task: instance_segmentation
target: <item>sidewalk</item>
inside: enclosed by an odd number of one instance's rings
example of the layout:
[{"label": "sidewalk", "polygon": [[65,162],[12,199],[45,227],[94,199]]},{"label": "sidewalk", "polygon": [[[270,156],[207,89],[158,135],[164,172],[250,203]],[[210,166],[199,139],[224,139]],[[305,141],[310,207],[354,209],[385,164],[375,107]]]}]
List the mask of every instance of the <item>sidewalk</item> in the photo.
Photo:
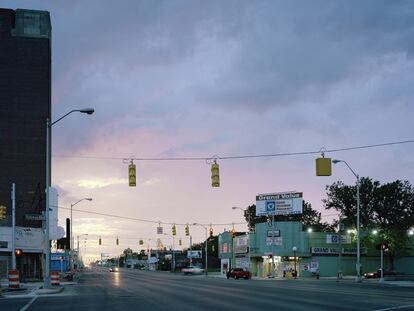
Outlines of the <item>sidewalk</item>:
[{"label": "sidewalk", "polygon": [[2,289],[0,297],[7,298],[16,298],[29,297],[41,295],[47,295],[60,293],[64,290],[65,286],[74,285],[78,282],[70,281],[62,281],[59,286],[53,286],[48,289],[43,288],[43,282],[38,282],[20,283],[20,288],[16,289],[8,289],[8,282],[1,282],[1,288]]}]

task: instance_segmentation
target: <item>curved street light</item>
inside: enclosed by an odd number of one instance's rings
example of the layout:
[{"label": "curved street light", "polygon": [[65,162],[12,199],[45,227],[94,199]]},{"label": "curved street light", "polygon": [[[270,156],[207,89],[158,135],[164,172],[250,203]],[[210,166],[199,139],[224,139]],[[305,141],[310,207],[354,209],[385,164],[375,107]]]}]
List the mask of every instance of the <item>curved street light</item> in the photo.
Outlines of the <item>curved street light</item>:
[{"label": "curved street light", "polygon": [[50,209],[49,194],[49,190],[51,182],[50,173],[51,169],[50,165],[51,151],[50,134],[52,126],[70,114],[76,112],[85,113],[89,115],[94,113],[94,108],[84,108],[82,109],[72,110],[67,113],[53,122],[51,122],[50,118],[46,118],[46,174],[45,193],[46,197],[45,216],[45,223],[44,246],[44,288],[51,288],[50,263],[50,235],[49,228],[50,218],[49,213]]},{"label": "curved street light", "polygon": [[208,233],[207,235],[208,228],[202,224],[198,223],[193,223],[194,226],[200,226],[204,228],[205,230],[205,235],[206,239],[205,242],[205,257],[206,255],[205,262],[205,275],[207,278],[208,274],[208,241]]},{"label": "curved street light", "polygon": [[360,253],[360,179],[359,175],[355,173],[353,169],[349,166],[347,162],[343,160],[334,159],[331,161],[335,164],[342,162],[346,165],[356,178],[356,182],[357,208],[357,239],[357,260],[356,269],[357,275],[356,282],[361,282],[361,274]]},{"label": "curved street light", "polygon": [[71,204],[70,213],[70,250],[72,259],[71,260],[71,270],[73,270],[73,251],[74,247],[73,234],[73,230],[72,210],[75,205],[85,200],[90,201],[92,201],[92,198],[83,198]]}]

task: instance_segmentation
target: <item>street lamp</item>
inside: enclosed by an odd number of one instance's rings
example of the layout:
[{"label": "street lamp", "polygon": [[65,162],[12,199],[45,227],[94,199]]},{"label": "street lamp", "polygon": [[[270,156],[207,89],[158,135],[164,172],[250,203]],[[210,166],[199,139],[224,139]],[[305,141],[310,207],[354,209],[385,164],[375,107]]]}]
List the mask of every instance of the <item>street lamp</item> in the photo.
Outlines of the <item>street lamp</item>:
[{"label": "street lamp", "polygon": [[[71,204],[70,215],[70,247],[71,257],[73,257],[73,251],[74,245],[73,237],[72,220],[72,210],[73,206],[74,206],[79,203],[85,200],[90,201],[92,201],[92,198],[85,198],[81,199],[76,202]],[[71,266],[71,270],[73,270],[73,258],[71,258]]]},{"label": "street lamp", "polygon": [[164,233],[164,235],[171,237],[173,239],[172,252],[172,272],[175,272],[175,239],[174,235],[169,235],[171,234]]},{"label": "street lamp", "polygon": [[294,277],[296,280],[297,276],[296,261],[296,254],[297,248],[298,247],[294,246],[292,248],[294,256]]},{"label": "street lamp", "polygon": [[49,214],[50,208],[49,195],[49,191],[51,180],[50,176],[51,166],[50,160],[51,156],[51,146],[50,137],[51,127],[58,122],[70,114],[74,112],[86,113],[86,114],[90,115],[94,113],[94,108],[83,108],[85,109],[72,110],[53,122],[48,118],[46,120],[46,174],[45,193],[46,197],[45,216],[45,223],[44,246],[44,288],[51,288],[50,271],[50,258],[49,221],[50,216]]},{"label": "street lamp", "polygon": [[361,282],[361,274],[360,253],[360,178],[358,174],[356,174],[346,161],[342,160],[335,159],[331,161],[335,164],[342,162],[347,166],[354,175],[356,177],[356,181],[357,209],[357,258],[357,262],[356,266],[357,274],[356,282]]},{"label": "street lamp", "polygon": [[205,274],[206,278],[208,275],[208,271],[207,273],[208,267],[208,240],[208,236],[207,232],[208,228],[202,224],[198,223],[193,223],[194,226],[198,225],[199,226],[203,227],[205,230],[205,238],[206,236],[205,245]]},{"label": "street lamp", "polygon": [[250,240],[250,212],[249,214],[248,209],[243,209],[239,207],[233,206],[232,209],[234,210],[238,209],[243,211],[245,214],[247,211],[248,215],[248,230],[247,235],[248,233],[248,264],[249,272],[251,269],[251,254],[250,245],[251,247]]}]

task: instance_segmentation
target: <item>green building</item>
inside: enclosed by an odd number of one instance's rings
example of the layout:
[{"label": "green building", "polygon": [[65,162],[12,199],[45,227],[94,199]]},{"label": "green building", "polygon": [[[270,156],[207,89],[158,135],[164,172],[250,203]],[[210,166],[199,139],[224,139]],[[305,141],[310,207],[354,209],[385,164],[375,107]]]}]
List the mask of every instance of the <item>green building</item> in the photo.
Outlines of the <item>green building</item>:
[{"label": "green building", "polygon": [[[291,277],[296,270],[299,277],[311,277],[317,274],[321,276],[337,276],[339,272],[344,275],[356,275],[356,247],[355,234],[351,232],[339,234],[334,232],[309,232],[304,230],[301,222],[274,222],[275,231],[268,223],[260,223],[255,225],[255,232],[234,234],[226,231],[219,235],[219,257],[221,261],[221,273],[225,274],[228,269],[236,267],[242,267],[251,271],[254,276],[267,277],[272,275],[272,258],[273,256],[276,277]],[[381,267],[380,252],[372,243],[361,243],[361,272],[375,271]],[[395,270],[407,274],[414,274],[414,236],[410,236],[410,243],[407,247],[405,257],[395,258]],[[384,271],[389,268],[388,256],[385,250],[384,255]],[[365,244],[370,245],[366,248]]]}]

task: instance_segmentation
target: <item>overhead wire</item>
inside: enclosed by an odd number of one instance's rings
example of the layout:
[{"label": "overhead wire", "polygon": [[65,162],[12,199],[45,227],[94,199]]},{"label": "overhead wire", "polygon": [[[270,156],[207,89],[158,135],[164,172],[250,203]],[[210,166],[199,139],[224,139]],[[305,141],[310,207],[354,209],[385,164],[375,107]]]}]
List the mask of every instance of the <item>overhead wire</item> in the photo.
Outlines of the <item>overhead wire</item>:
[{"label": "overhead wire", "polygon": [[[125,160],[125,159],[137,161],[194,161],[209,160],[213,158],[223,160],[245,159],[258,158],[280,157],[287,156],[310,155],[317,154],[321,154],[321,149],[317,150],[309,151],[289,152],[281,153],[257,154],[252,154],[228,156],[219,156],[217,155],[213,157],[209,156],[197,157],[125,157],[103,156],[75,155],[77,156],[67,155],[55,155],[52,157],[69,158],[94,159],[109,160]],[[404,144],[414,143],[414,139],[409,139],[411,140],[406,140],[390,142],[375,144],[364,145],[340,148],[328,149],[323,148],[323,153],[331,153],[335,152],[357,150],[381,147]]]}]

